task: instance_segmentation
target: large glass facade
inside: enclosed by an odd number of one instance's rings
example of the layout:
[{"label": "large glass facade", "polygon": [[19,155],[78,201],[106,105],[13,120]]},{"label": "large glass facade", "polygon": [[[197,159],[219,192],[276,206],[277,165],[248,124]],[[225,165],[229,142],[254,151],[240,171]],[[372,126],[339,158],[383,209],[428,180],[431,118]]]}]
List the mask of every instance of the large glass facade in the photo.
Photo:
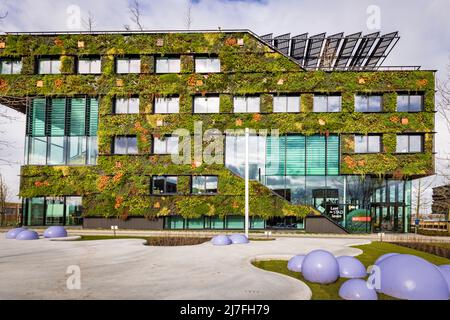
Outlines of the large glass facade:
[{"label": "large glass facade", "polygon": [[98,100],[94,98],[34,98],[28,110],[27,117],[27,129],[25,157],[25,164],[36,165],[77,165],[96,164],[98,150],[97,141],[98,117]]},{"label": "large glass facade", "polygon": [[24,224],[28,226],[40,226],[63,225],[82,225],[82,197],[78,196],[66,196],[64,197],[47,197],[29,198],[24,200],[24,204],[25,208],[24,213]]},{"label": "large glass facade", "polygon": [[[197,218],[186,219],[180,216],[173,216],[165,217],[164,224],[164,229],[222,229],[237,230],[244,229],[244,216],[237,216],[229,215],[231,216],[220,217],[216,216],[210,217],[205,216]],[[262,229],[266,228],[266,221],[259,217],[250,217],[250,229]]]}]

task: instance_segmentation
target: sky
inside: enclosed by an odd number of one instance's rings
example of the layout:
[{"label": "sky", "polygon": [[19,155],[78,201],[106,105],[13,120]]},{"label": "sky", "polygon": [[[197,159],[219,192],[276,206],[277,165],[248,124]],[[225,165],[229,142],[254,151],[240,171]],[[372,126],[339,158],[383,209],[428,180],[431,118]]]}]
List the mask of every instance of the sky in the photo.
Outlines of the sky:
[{"label": "sky", "polygon": [[[447,77],[447,66],[450,60],[450,20],[447,15],[450,10],[450,1],[446,0],[339,0],[194,0],[190,2],[186,0],[141,0],[142,24],[146,30],[164,30],[187,29],[187,7],[191,7],[191,22],[190,29],[249,29],[260,36],[269,33],[280,34],[289,33],[295,35],[307,32],[311,35],[325,32],[329,35],[340,32],[348,34],[360,31],[367,33],[378,31],[385,33],[399,31],[401,39],[383,65],[422,65],[422,69],[437,70],[437,78],[444,81]],[[125,25],[134,26],[130,18],[128,7],[133,0],[38,0],[0,0],[0,12],[8,12],[7,17],[0,22],[0,31],[46,31],[83,30],[89,13],[96,20],[92,28],[97,31],[123,30]],[[20,165],[23,161],[23,152],[25,124],[24,116],[0,106],[0,114],[5,112],[16,119],[0,123],[0,140],[10,141],[10,147],[0,147],[0,158],[8,158],[14,165],[0,165],[0,172],[4,175],[13,194],[18,194]],[[436,145],[437,159],[446,158],[450,145],[450,135],[446,122],[437,114],[436,119]],[[447,166],[447,161],[438,160],[437,164],[438,172],[442,172]],[[447,182],[441,177],[432,180],[433,184],[439,185]],[[425,191],[426,203],[430,203],[431,190]],[[76,19],[78,11],[82,19]],[[423,185],[429,186],[428,180]]]}]

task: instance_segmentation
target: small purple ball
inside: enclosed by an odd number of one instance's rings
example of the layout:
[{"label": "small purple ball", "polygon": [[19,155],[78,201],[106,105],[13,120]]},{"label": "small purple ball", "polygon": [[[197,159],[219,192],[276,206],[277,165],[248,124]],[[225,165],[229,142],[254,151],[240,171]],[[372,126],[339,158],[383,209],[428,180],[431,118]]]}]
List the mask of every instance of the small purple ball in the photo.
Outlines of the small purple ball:
[{"label": "small purple ball", "polygon": [[39,236],[37,232],[32,230],[26,230],[21,232],[17,235],[16,240],[35,240],[39,239]]},{"label": "small purple ball", "polygon": [[337,257],[337,259],[339,266],[340,273],[340,277],[347,278],[364,278],[367,274],[366,269],[362,263],[357,259],[355,257],[347,256],[339,256],[341,257]]},{"label": "small purple ball", "polygon": [[52,238],[67,237],[67,232],[64,227],[60,226],[51,226],[45,230],[43,235],[44,235],[45,238]]},{"label": "small purple ball", "polygon": [[438,268],[442,275],[445,279],[446,280],[449,292],[449,299],[450,297],[450,265],[439,265]]},{"label": "small purple ball", "polygon": [[400,253],[388,253],[383,255],[382,255],[375,261],[374,265],[377,265],[382,261],[388,258],[399,254]]},{"label": "small purple ball", "polygon": [[247,237],[243,234],[233,234],[229,236],[229,238],[233,244],[242,244],[249,243],[249,241]]},{"label": "small purple ball", "polygon": [[371,288],[369,288],[366,281],[361,279],[350,279],[342,284],[339,290],[339,296],[346,300],[378,300],[377,294],[375,290]]},{"label": "small purple ball", "polygon": [[302,266],[303,260],[304,262],[305,255],[295,255],[297,256],[293,256],[288,262],[287,266],[288,270],[296,272],[301,272]]},{"label": "small purple ball", "polygon": [[16,239],[17,235],[23,231],[27,230],[26,228],[20,227],[21,228],[16,228],[9,230],[6,234],[6,239]]},{"label": "small purple ball", "polygon": [[382,261],[378,266],[380,269],[380,292],[399,299],[418,300],[448,300],[449,296],[449,292],[447,283],[439,268],[433,264],[417,256],[406,254],[398,254]]},{"label": "small purple ball", "polygon": [[226,245],[230,245],[232,242],[228,236],[224,235],[218,235],[214,237],[213,237],[211,241],[213,245],[219,246]]},{"label": "small purple ball", "polygon": [[334,255],[327,251],[323,250],[314,250],[306,255],[303,261],[302,266],[302,273],[304,278],[308,281],[316,283],[327,284],[335,282],[339,277],[339,266],[337,260]]}]

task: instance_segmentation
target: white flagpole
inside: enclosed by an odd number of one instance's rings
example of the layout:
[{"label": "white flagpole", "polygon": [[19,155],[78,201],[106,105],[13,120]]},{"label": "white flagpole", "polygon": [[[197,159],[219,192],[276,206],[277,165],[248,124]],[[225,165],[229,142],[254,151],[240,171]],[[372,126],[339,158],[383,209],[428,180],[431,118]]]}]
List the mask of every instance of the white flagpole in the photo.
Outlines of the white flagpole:
[{"label": "white flagpole", "polygon": [[246,128],[245,131],[245,222],[244,220],[245,228],[245,235],[248,239],[249,233],[249,128]]}]

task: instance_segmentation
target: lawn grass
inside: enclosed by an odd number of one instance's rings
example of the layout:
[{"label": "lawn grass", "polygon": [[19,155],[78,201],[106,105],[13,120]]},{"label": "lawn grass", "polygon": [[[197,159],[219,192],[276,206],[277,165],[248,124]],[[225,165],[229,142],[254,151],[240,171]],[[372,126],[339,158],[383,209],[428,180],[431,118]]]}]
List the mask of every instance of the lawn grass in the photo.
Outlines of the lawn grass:
[{"label": "lawn grass", "polygon": [[[252,263],[257,267],[269,271],[280,273],[300,280],[309,286],[312,292],[312,300],[341,300],[338,294],[340,286],[348,279],[340,278],[335,283],[324,285],[308,282],[303,278],[301,273],[293,272],[287,269],[287,261],[283,260],[273,260],[269,261],[256,261]],[[386,253],[394,252],[404,254],[412,254],[421,257],[434,264],[450,264],[450,260],[448,259],[420,251],[384,242],[373,242],[367,245],[353,246],[362,250],[364,253],[356,257],[367,267],[373,264],[378,257]],[[378,300],[391,300],[396,298],[387,296],[383,294],[378,294]]]}]

